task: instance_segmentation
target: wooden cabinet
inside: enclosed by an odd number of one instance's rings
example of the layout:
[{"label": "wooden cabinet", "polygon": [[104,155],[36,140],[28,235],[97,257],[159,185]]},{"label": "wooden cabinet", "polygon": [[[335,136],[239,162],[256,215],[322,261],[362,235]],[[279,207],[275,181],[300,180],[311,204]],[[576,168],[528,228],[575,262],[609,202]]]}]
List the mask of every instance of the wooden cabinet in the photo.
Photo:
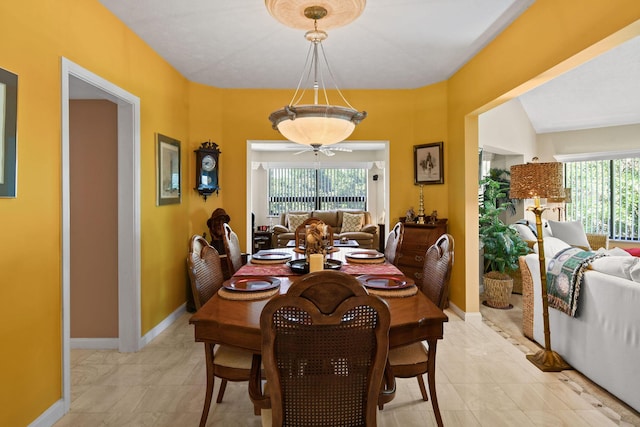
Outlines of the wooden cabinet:
[{"label": "wooden cabinet", "polygon": [[416,282],[422,280],[422,274],[425,254],[428,248],[435,243],[441,235],[447,233],[447,219],[440,219],[434,224],[427,224],[405,223],[403,235],[397,250],[396,266],[407,276],[415,280]]}]

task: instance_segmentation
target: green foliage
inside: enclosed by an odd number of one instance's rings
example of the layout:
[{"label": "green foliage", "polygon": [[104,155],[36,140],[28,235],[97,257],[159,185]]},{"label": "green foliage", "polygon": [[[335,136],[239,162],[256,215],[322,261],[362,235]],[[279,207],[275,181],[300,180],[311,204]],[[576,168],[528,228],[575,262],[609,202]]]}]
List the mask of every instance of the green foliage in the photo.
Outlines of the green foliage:
[{"label": "green foliage", "polygon": [[362,168],[321,169],[317,168],[270,168],[268,176],[268,201],[269,213],[273,215],[289,211],[304,211],[334,209],[366,209],[367,181],[367,171]]},{"label": "green foliage", "polygon": [[501,183],[502,194],[496,199],[498,207],[499,206],[504,204],[506,212],[511,215],[516,215],[515,201],[509,197],[510,183],[510,170],[507,169],[491,168],[488,173],[487,177],[494,181]]},{"label": "green foliage", "polygon": [[612,239],[636,241],[640,240],[640,158],[624,158],[608,160],[595,160],[565,163],[565,176],[566,186],[572,188],[572,202],[567,205],[567,220],[581,220],[587,233],[601,233],[608,234]]},{"label": "green foliage", "polygon": [[479,227],[480,239],[483,244],[484,254],[484,272],[497,271],[504,274],[518,269],[518,258],[528,253],[529,249],[526,243],[521,238],[515,229],[505,224],[500,218],[500,214],[510,207],[511,203],[507,198],[506,188],[509,184],[495,180],[490,177],[486,177],[479,184],[484,187],[484,196],[479,208]]}]

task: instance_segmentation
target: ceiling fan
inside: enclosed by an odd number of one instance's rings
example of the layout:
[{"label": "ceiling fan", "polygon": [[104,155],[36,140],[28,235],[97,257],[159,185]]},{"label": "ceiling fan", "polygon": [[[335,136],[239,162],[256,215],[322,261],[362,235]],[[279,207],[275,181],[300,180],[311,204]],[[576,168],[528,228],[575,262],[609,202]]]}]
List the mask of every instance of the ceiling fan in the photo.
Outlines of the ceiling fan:
[{"label": "ceiling fan", "polygon": [[307,152],[314,152],[317,157],[318,152],[322,153],[327,156],[334,156],[336,151],[348,152],[352,152],[351,149],[334,146],[327,147],[323,147],[322,144],[311,144],[309,147],[303,150],[293,153],[294,155],[298,155]]}]

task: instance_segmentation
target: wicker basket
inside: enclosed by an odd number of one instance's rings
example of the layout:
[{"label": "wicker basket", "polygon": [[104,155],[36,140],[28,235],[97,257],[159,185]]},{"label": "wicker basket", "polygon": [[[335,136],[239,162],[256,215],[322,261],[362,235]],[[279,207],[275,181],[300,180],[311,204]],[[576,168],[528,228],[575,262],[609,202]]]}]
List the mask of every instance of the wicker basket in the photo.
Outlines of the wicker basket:
[{"label": "wicker basket", "polygon": [[496,272],[490,272],[483,275],[484,292],[486,299],[486,304],[491,307],[502,309],[511,307],[510,302],[510,298],[513,288],[513,280],[510,276]]},{"label": "wicker basket", "polygon": [[533,281],[530,269],[529,269],[524,256],[520,256],[519,261],[520,269],[522,277],[522,286],[523,290],[522,295],[522,299],[523,335],[533,341]]},{"label": "wicker basket", "polygon": [[513,293],[518,294],[522,294],[522,274],[520,269],[515,270],[508,273],[511,278],[512,278],[513,282],[512,294]]}]

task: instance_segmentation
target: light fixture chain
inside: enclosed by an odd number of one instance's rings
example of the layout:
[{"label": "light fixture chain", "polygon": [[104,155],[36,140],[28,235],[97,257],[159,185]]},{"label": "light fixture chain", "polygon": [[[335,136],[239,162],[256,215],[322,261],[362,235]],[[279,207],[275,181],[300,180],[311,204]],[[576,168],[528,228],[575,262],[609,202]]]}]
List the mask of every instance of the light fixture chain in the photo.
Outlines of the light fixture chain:
[{"label": "light fixture chain", "polygon": [[[307,88],[303,88],[301,92],[299,98],[298,95],[303,81],[308,81],[311,71],[311,67],[309,66],[309,62],[313,63],[313,47],[311,44],[308,49],[303,70],[301,74],[300,78],[293,96],[288,106],[293,106],[297,104],[303,97]],[[305,80],[305,72],[308,68],[307,77]]]},{"label": "light fixture chain", "polygon": [[[313,85],[314,93],[314,104],[317,105],[318,103],[318,46],[319,42],[315,41],[313,43],[313,54],[314,76],[314,81]],[[324,88],[324,81],[323,83],[323,90]],[[317,20],[316,23],[317,28]]]},{"label": "light fixture chain", "polygon": [[[355,109],[346,99],[339,88],[337,84],[337,81],[328,62],[328,61],[323,47],[321,43],[321,48],[323,57],[330,77],[333,82],[334,85],[337,92],[348,107],[355,110]],[[327,104],[329,103],[327,99]],[[326,92],[326,87],[325,90]]]}]

